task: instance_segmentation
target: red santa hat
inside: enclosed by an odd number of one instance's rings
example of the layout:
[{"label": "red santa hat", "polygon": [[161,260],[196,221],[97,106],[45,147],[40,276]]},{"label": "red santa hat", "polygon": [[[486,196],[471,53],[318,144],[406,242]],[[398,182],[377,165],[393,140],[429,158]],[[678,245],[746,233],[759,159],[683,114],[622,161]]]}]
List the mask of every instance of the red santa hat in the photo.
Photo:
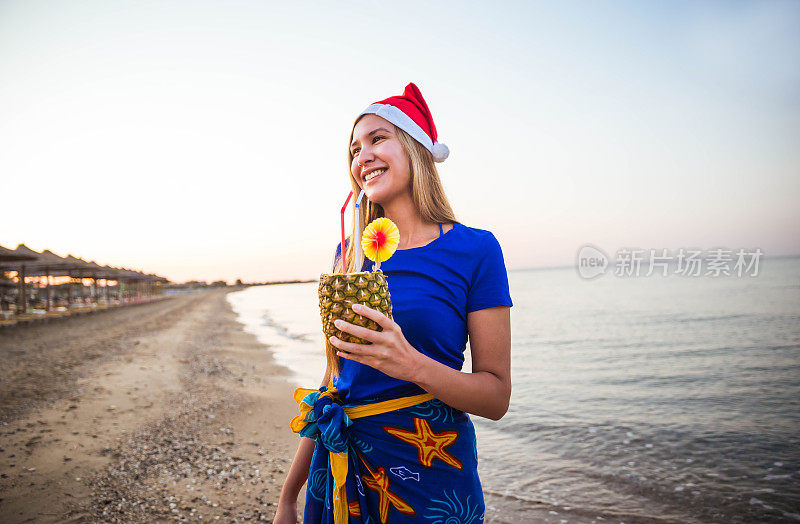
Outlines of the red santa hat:
[{"label": "red santa hat", "polygon": [[374,114],[381,117],[390,122],[410,135],[432,153],[435,162],[443,162],[449,155],[449,150],[447,146],[437,141],[437,133],[431,113],[418,87],[413,83],[409,83],[405,88],[403,95],[390,97],[386,99],[372,104],[365,109],[359,116],[367,114]]}]

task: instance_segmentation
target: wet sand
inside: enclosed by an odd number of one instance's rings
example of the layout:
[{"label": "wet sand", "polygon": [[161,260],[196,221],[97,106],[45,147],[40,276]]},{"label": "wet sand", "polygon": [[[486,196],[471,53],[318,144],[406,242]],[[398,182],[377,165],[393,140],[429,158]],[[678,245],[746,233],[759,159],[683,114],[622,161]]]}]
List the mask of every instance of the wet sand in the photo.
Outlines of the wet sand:
[{"label": "wet sand", "polygon": [[285,369],[277,366],[264,346],[242,331],[224,297],[229,290],[215,290],[89,316],[0,332],[1,371],[0,439],[0,522],[149,522],[184,518],[195,521],[270,520],[297,440],[286,424],[295,413]]},{"label": "wet sand", "polygon": [[[285,475],[298,442],[287,426],[297,409],[290,396],[295,387],[287,381],[288,371],[275,363],[268,348],[243,331],[226,299],[227,288],[173,297],[168,300],[0,332],[0,522],[42,522],[271,521]],[[486,522],[597,522],[574,514],[526,509],[523,514],[502,498],[487,494]]]}]

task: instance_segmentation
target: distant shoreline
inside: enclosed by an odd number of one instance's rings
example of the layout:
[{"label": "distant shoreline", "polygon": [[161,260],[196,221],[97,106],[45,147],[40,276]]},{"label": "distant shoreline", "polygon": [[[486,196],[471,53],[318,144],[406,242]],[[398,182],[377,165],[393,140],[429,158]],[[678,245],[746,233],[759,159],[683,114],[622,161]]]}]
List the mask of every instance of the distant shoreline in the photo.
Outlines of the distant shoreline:
[{"label": "distant shoreline", "polygon": [[[574,262],[570,264],[551,266],[534,266],[522,268],[510,269],[507,270],[508,273],[547,270],[571,269],[574,270],[576,266]],[[762,255],[761,260],[770,260],[793,259],[800,258],[800,254],[790,254],[788,255]],[[647,259],[641,261],[643,267],[647,267]],[[675,265],[673,262],[669,265]]]}]

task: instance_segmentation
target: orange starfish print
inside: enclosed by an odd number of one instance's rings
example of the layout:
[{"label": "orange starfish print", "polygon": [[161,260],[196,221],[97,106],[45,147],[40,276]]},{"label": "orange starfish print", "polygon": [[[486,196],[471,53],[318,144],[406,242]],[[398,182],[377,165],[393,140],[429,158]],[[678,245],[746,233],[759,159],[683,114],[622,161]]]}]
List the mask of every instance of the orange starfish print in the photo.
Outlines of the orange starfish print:
[{"label": "orange starfish print", "polygon": [[406,515],[415,516],[416,512],[407,502],[395,494],[389,491],[389,480],[383,467],[378,468],[377,472],[373,472],[369,467],[365,460],[361,458],[362,462],[369,472],[369,476],[362,476],[362,481],[369,489],[377,492],[379,496],[379,514],[382,524],[387,523],[390,504],[402,513]]},{"label": "orange starfish print", "polygon": [[458,436],[457,431],[445,431],[437,434],[433,432],[426,419],[414,418],[416,432],[393,427],[385,426],[384,430],[401,440],[417,447],[419,460],[421,464],[431,468],[436,457],[445,463],[458,469],[463,469],[462,463],[443,448],[455,442]]},{"label": "orange starfish print", "polygon": [[356,501],[348,503],[348,509],[350,516],[357,517],[361,517],[360,505],[358,501]]}]

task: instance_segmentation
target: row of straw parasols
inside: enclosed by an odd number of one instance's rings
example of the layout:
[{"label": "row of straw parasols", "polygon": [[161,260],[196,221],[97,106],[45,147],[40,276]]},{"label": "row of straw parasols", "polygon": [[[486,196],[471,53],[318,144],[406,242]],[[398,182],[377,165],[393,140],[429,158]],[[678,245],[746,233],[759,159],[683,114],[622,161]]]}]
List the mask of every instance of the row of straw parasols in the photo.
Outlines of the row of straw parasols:
[{"label": "row of straw parasols", "polygon": [[50,277],[68,277],[72,279],[92,279],[96,290],[97,280],[105,280],[105,296],[109,299],[109,290],[108,281],[125,282],[129,285],[144,285],[169,282],[166,278],[133,270],[100,265],[92,261],[88,261],[69,255],[63,258],[48,250],[37,252],[21,244],[14,250],[0,246],[0,272],[16,271],[18,278],[18,311],[25,311],[27,307],[26,277],[46,277],[45,301],[47,312],[51,307]]}]

